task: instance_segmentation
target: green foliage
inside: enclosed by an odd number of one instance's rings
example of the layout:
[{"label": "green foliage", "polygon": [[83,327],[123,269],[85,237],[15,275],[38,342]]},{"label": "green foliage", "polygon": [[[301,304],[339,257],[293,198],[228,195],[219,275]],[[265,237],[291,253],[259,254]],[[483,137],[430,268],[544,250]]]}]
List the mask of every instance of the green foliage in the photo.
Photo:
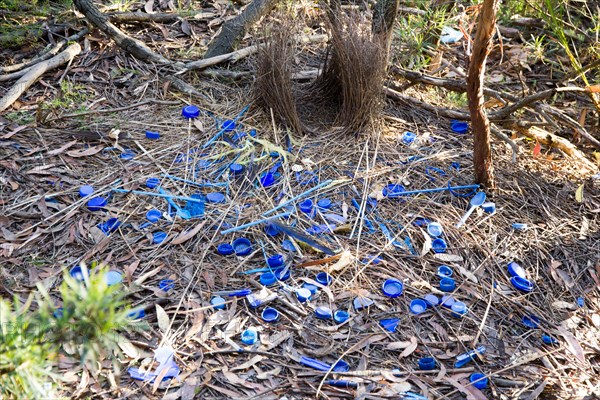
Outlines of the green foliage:
[{"label": "green foliage", "polygon": [[69,109],[76,105],[79,110],[85,110],[83,103],[88,100],[94,95],[83,85],[73,83],[67,80],[60,81],[60,88],[59,95],[53,99],[42,104],[42,107],[47,110],[56,109],[64,110]]},{"label": "green foliage", "polygon": [[9,302],[0,298],[0,398],[39,398],[48,395],[48,377],[59,378],[54,369],[53,361],[65,347],[74,350],[79,359],[91,369],[97,368],[99,359],[119,351],[120,331],[130,330],[139,326],[128,316],[131,312],[125,300],[125,293],[119,285],[108,286],[105,281],[103,268],[97,268],[90,275],[84,267],[85,282],[78,281],[66,274],[60,287],[59,292],[62,302],[62,308],[57,309],[50,295],[42,285],[38,285],[38,308],[34,311],[30,311],[31,300],[17,311],[18,301]]}]

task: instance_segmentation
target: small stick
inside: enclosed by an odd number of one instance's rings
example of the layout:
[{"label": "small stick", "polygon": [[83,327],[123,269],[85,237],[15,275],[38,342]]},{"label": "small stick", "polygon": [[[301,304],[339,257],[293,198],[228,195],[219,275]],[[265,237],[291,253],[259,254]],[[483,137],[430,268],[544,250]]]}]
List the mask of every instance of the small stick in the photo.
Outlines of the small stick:
[{"label": "small stick", "polygon": [[260,220],[255,221],[236,227],[221,231],[221,234],[226,234],[239,231],[249,227],[255,226],[260,224],[265,223],[277,218],[290,216],[291,212],[284,212],[286,213],[278,214],[276,215],[271,217]]}]

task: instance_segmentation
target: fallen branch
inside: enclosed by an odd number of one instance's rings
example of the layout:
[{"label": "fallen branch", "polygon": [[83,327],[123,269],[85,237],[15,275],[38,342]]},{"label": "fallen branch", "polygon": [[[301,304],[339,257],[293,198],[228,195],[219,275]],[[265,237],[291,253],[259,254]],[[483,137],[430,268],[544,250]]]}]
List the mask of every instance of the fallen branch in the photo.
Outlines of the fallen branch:
[{"label": "fallen branch", "polygon": [[28,70],[9,90],[4,97],[0,99],[0,112],[2,112],[10,106],[34,83],[46,72],[71,61],[76,56],[81,52],[81,46],[77,43],[73,43],[62,52],[56,56],[48,60],[39,63]]},{"label": "fallen branch", "polygon": [[151,14],[137,11],[139,12],[132,12],[114,13],[106,14],[108,20],[114,23],[145,22],[149,22],[166,23],[175,22],[183,18],[190,18],[196,20],[204,20],[216,17],[217,13],[205,12],[170,13],[159,13]]}]

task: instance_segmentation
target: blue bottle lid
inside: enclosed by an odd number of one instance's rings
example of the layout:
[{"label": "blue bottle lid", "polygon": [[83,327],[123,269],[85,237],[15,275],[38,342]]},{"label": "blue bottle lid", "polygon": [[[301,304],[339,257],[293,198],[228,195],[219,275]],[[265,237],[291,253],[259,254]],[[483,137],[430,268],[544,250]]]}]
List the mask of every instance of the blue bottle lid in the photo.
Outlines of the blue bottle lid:
[{"label": "blue bottle lid", "polygon": [[453,273],[453,272],[452,268],[447,265],[440,265],[438,268],[437,273],[438,277],[443,278],[448,278],[452,277]]},{"label": "blue bottle lid", "polygon": [[473,386],[478,389],[484,389],[487,387],[488,383],[488,378],[482,373],[475,373],[471,374],[469,379]]},{"label": "blue bottle lid", "polygon": [[411,301],[410,306],[410,310],[413,314],[418,315],[426,311],[427,307],[427,303],[422,299],[415,299]]},{"label": "blue bottle lid", "polygon": [[350,317],[349,313],[346,311],[342,310],[338,310],[334,313],[333,317],[334,321],[339,324],[346,322]]},{"label": "blue bottle lid", "polygon": [[223,193],[217,192],[213,192],[206,194],[206,199],[208,202],[215,203],[224,203],[226,199],[225,195]]},{"label": "blue bottle lid", "polygon": [[99,211],[103,209],[107,204],[107,199],[103,197],[95,197],[91,199],[87,202],[87,206],[90,211]]},{"label": "blue bottle lid", "polygon": [[146,219],[151,222],[154,223],[158,221],[162,216],[162,212],[156,209],[150,209],[146,214]]},{"label": "blue bottle lid", "polygon": [[130,160],[136,157],[136,153],[129,149],[127,149],[122,153],[120,154],[120,158],[124,160]]},{"label": "blue bottle lid", "polygon": [[279,318],[279,312],[275,309],[271,307],[268,307],[263,310],[261,315],[263,320],[267,322],[276,322]]},{"label": "blue bottle lid", "polygon": [[446,295],[448,296],[443,296],[440,303],[443,307],[449,308],[453,307],[452,306],[456,301],[452,296]]},{"label": "blue bottle lid", "polygon": [[447,245],[444,239],[438,237],[432,241],[431,246],[435,253],[445,253],[447,249]]},{"label": "blue bottle lid", "polygon": [[121,273],[117,271],[112,270],[107,272],[106,273],[104,277],[106,284],[109,286],[115,285],[122,282],[123,278]]},{"label": "blue bottle lid", "polygon": [[366,297],[361,296],[357,296],[353,301],[353,305],[356,311],[358,311],[364,308],[366,308],[374,304],[373,300]]},{"label": "blue bottle lid", "polygon": [[110,218],[105,222],[97,225],[100,230],[107,235],[111,233],[116,231],[121,225],[121,222],[117,219],[119,218]]},{"label": "blue bottle lid", "polygon": [[455,290],[456,286],[455,280],[451,278],[441,278],[439,286],[441,291],[446,292],[451,292]]},{"label": "blue bottle lid", "polygon": [[382,288],[382,290],[385,295],[391,298],[395,298],[400,296],[403,292],[403,286],[402,282],[396,279],[388,279],[383,283]]},{"label": "blue bottle lid", "polygon": [[282,245],[281,245],[283,249],[289,252],[296,252],[297,250],[292,241],[291,241],[287,239],[282,241]]},{"label": "blue bottle lid", "polygon": [[468,123],[460,121],[452,121],[450,126],[452,131],[456,133],[463,134],[467,132],[469,128],[469,127]]},{"label": "blue bottle lid", "polygon": [[523,231],[527,229],[528,227],[529,226],[525,223],[513,223],[512,226],[512,228],[518,231]]},{"label": "blue bottle lid", "polygon": [[75,265],[77,266],[72,267],[69,273],[71,277],[79,281],[84,281],[84,273],[80,265]]},{"label": "blue bottle lid", "polygon": [[394,198],[395,197],[400,197],[402,192],[406,191],[405,190],[404,186],[399,184],[388,184],[388,185],[384,187],[382,193],[384,197]]},{"label": "blue bottle lid", "polygon": [[159,244],[163,242],[167,237],[167,233],[162,231],[158,231],[158,232],[153,233],[153,238],[152,240],[154,244]]},{"label": "blue bottle lid", "polygon": [[317,206],[322,209],[330,209],[332,204],[331,200],[327,198],[324,198],[317,201]]},{"label": "blue bottle lid", "polygon": [[434,307],[439,305],[440,301],[440,300],[436,295],[432,294],[426,294],[428,295],[424,296],[424,299],[429,307]]},{"label": "blue bottle lid", "polygon": [[495,212],[496,210],[496,208],[495,203],[491,202],[485,202],[487,203],[483,203],[481,206],[484,211],[485,212],[490,214]]},{"label": "blue bottle lid", "polygon": [[430,236],[435,237],[441,236],[443,233],[443,228],[441,224],[437,222],[430,222],[427,227],[427,232],[428,232]]},{"label": "blue bottle lid", "polygon": [[296,295],[299,301],[299,302],[303,303],[310,300],[312,295],[311,291],[308,289],[304,288],[300,288],[296,290]]},{"label": "blue bottle lid", "polygon": [[171,290],[175,288],[174,280],[170,279],[164,279],[160,281],[159,280],[158,288],[166,292],[170,291]]},{"label": "blue bottle lid", "polygon": [[579,308],[581,308],[585,306],[585,301],[584,297],[577,297],[576,301],[578,305]]},{"label": "blue bottle lid", "polygon": [[232,120],[226,120],[222,123],[221,128],[224,132],[230,132],[234,130],[235,130],[236,125],[234,121]]},{"label": "blue bottle lid", "polygon": [[348,372],[350,368],[350,365],[346,362],[344,360],[340,360],[336,362],[333,367],[333,371],[336,372],[340,373],[341,372]]},{"label": "blue bottle lid", "polygon": [[545,344],[550,345],[556,345],[559,343],[557,339],[553,337],[546,334],[543,334],[542,336],[542,340]]},{"label": "blue bottle lid", "polygon": [[257,342],[258,338],[258,333],[256,329],[254,328],[249,328],[245,330],[244,330],[241,335],[241,342],[246,345],[252,345]]},{"label": "blue bottle lid", "polygon": [[276,269],[273,272],[276,278],[281,281],[285,281],[289,279],[291,275],[291,271],[290,268],[281,267]]},{"label": "blue bottle lid", "polygon": [[418,365],[420,370],[431,370],[435,369],[436,365],[436,362],[434,358],[430,357],[425,357],[418,360]]},{"label": "blue bottle lid", "polygon": [[394,318],[392,319],[383,319],[379,321],[380,326],[385,330],[391,332],[395,332],[398,325],[400,321],[400,319]]},{"label": "blue bottle lid", "polygon": [[273,224],[267,223],[264,229],[266,234],[271,237],[277,236],[277,235],[281,233],[279,229]]},{"label": "blue bottle lid", "polygon": [[234,253],[234,249],[232,245],[228,243],[220,243],[217,248],[217,252],[222,255],[230,255]]},{"label": "blue bottle lid", "polygon": [[333,314],[330,308],[324,306],[320,306],[315,309],[315,314],[317,318],[326,320],[330,320],[333,318]]},{"label": "blue bottle lid", "polygon": [[157,132],[146,130],[145,133],[147,139],[155,140],[160,138],[160,134],[161,133]]},{"label": "blue bottle lid", "polygon": [[252,251],[252,246],[251,241],[245,238],[237,238],[239,239],[235,239],[232,243],[232,246],[236,255],[239,256],[244,256],[250,254]]},{"label": "blue bottle lid", "polygon": [[182,116],[189,119],[193,118],[197,118],[199,116],[200,112],[199,108],[193,105],[187,105],[182,108]]},{"label": "blue bottle lid", "polygon": [[276,268],[281,267],[284,263],[284,259],[283,255],[279,254],[274,254],[276,255],[270,256],[267,260],[267,265],[271,268]]},{"label": "blue bottle lid", "polygon": [[214,309],[225,309],[226,305],[225,302],[226,302],[224,298],[220,296],[216,296],[212,297],[210,302]]},{"label": "blue bottle lid", "polygon": [[91,195],[94,191],[93,187],[89,185],[83,185],[85,186],[81,186],[79,190],[79,196],[81,197],[85,197]]},{"label": "blue bottle lid", "polygon": [[460,317],[465,314],[467,313],[468,309],[465,303],[458,301],[451,305],[452,315],[456,317]]},{"label": "blue bottle lid", "polygon": [[317,274],[315,280],[320,284],[324,286],[328,286],[332,283],[333,279],[327,272],[322,271]]},{"label": "blue bottle lid", "polygon": [[310,291],[313,296],[317,293],[318,293],[319,288],[315,285],[305,282],[302,287],[307,289],[310,290]]},{"label": "blue bottle lid", "polygon": [[145,183],[148,188],[153,189],[157,187],[160,183],[160,179],[155,177],[150,177],[152,178],[148,178]]},{"label": "blue bottle lid", "polygon": [[231,174],[233,175],[237,175],[242,173],[244,169],[244,166],[240,164],[234,163],[232,163],[229,168]]},{"label": "blue bottle lid", "polygon": [[539,327],[540,322],[539,318],[534,315],[524,315],[522,318],[522,322],[525,327],[532,329],[538,329]]},{"label": "blue bottle lid", "polygon": [[306,199],[298,205],[299,208],[302,212],[307,213],[311,213],[313,209],[313,201],[310,199]]},{"label": "blue bottle lid", "polygon": [[416,134],[409,131],[406,131],[403,135],[402,140],[404,144],[409,145],[413,143],[416,138],[417,135]]},{"label": "blue bottle lid", "polygon": [[273,272],[266,272],[262,274],[261,274],[259,278],[259,280],[262,285],[269,286],[275,283],[277,280]]},{"label": "blue bottle lid", "polygon": [[274,174],[268,172],[263,174],[262,174],[259,179],[260,184],[264,187],[268,187],[272,186],[275,182],[275,178]]},{"label": "blue bottle lid", "polygon": [[510,280],[512,285],[517,289],[523,292],[527,293],[532,291],[534,287],[532,282],[519,276],[513,276]]},{"label": "blue bottle lid", "polygon": [[518,263],[514,262],[510,262],[507,267],[509,275],[513,277],[517,276],[523,279],[526,279],[526,275],[525,271]]}]

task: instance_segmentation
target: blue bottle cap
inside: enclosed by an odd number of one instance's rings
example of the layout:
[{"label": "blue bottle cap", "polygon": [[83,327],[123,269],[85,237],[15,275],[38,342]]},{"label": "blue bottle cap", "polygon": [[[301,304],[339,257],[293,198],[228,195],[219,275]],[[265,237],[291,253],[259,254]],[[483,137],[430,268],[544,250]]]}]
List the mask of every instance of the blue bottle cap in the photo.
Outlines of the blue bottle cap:
[{"label": "blue bottle cap", "polygon": [[408,131],[406,132],[405,132],[402,138],[403,143],[407,145],[409,145],[413,143],[416,138],[417,135],[414,133]]},{"label": "blue bottle cap", "polygon": [[282,267],[278,268],[273,271],[276,278],[281,281],[285,281],[289,279],[291,275],[291,271],[290,268],[289,268]]},{"label": "blue bottle cap", "polygon": [[427,226],[430,222],[429,220],[423,217],[419,216],[417,216],[412,223],[415,226],[421,227],[423,226]]},{"label": "blue bottle cap", "polygon": [[454,279],[448,278],[441,278],[439,286],[441,291],[446,292],[451,292],[455,290],[456,286]]},{"label": "blue bottle cap", "polygon": [[162,212],[156,209],[150,209],[146,214],[146,219],[151,222],[154,223],[158,221],[162,216]]},{"label": "blue bottle cap", "polygon": [[265,272],[265,273],[261,274],[259,278],[260,283],[263,285],[268,286],[274,284],[277,280],[273,272]]},{"label": "blue bottle cap", "polygon": [[252,345],[257,342],[258,338],[258,333],[256,329],[254,328],[249,328],[245,330],[244,330],[241,335],[241,342],[246,345]]},{"label": "blue bottle cap", "polygon": [[539,318],[534,315],[524,315],[522,318],[522,322],[525,327],[532,329],[538,329],[539,327],[540,322]]},{"label": "blue bottle cap", "polygon": [[453,272],[452,268],[447,265],[440,265],[438,268],[437,273],[438,277],[443,278],[448,278],[452,277],[453,273]]},{"label": "blue bottle cap", "polygon": [[282,245],[281,245],[283,249],[289,252],[296,252],[297,250],[292,241],[286,239],[282,241]]},{"label": "blue bottle cap", "polygon": [[438,237],[432,241],[431,246],[435,253],[445,253],[447,249],[447,245],[444,239]]},{"label": "blue bottle cap", "polygon": [[244,256],[250,254],[252,251],[252,246],[251,241],[245,238],[238,238],[233,241],[232,244],[234,251],[237,256]]},{"label": "blue bottle cap", "polygon": [[450,126],[452,131],[456,133],[463,134],[467,132],[469,127],[468,123],[460,121],[452,121]]},{"label": "blue bottle cap", "polygon": [[310,300],[312,295],[311,291],[308,289],[304,288],[300,288],[296,290],[296,295],[299,301],[299,302],[303,303]]},{"label": "blue bottle cap", "polygon": [[107,272],[106,273],[104,277],[106,284],[109,286],[115,285],[122,282],[123,278],[121,273],[117,271],[112,270]]},{"label": "blue bottle cap", "polygon": [[85,186],[81,186],[79,190],[79,196],[81,197],[85,197],[91,195],[94,191],[93,187],[89,185],[83,185]]},{"label": "blue bottle cap", "polygon": [[134,310],[130,312],[127,316],[132,319],[136,319],[135,320],[144,318],[145,316],[145,310],[143,309],[137,309],[139,310]]},{"label": "blue bottle cap", "polygon": [[154,244],[159,244],[163,242],[167,237],[167,233],[162,231],[158,231],[158,232],[153,233],[153,238],[152,240]]},{"label": "blue bottle cap", "polygon": [[440,300],[436,295],[432,294],[426,294],[428,295],[424,296],[424,299],[429,307],[434,307],[439,305],[440,301]]},{"label": "blue bottle cap", "polygon": [[525,223],[513,223],[512,226],[512,228],[518,231],[523,231],[527,229],[528,227],[529,226]]},{"label": "blue bottle cap", "polygon": [[59,319],[63,317],[64,311],[63,307],[58,307],[53,313],[53,317],[57,319]]},{"label": "blue bottle cap", "polygon": [[324,210],[330,209],[332,204],[331,200],[327,198],[324,198],[317,201],[317,206],[322,209],[326,209]]},{"label": "blue bottle cap", "polygon": [[509,275],[512,277],[517,276],[523,279],[526,279],[526,275],[525,271],[518,263],[514,262],[510,262],[507,267]]},{"label": "blue bottle cap", "polygon": [[145,133],[147,139],[155,140],[160,138],[160,134],[161,133],[157,132],[146,130]]},{"label": "blue bottle cap", "polygon": [[174,289],[174,280],[170,279],[164,279],[160,281],[159,280],[158,288],[166,292],[170,291],[170,290]]},{"label": "blue bottle cap", "polygon": [[484,389],[487,387],[488,383],[488,378],[482,373],[475,373],[471,374],[469,379],[473,386],[478,389]]},{"label": "blue bottle cap", "polygon": [[451,164],[451,168],[455,169],[455,170],[459,171],[461,167],[459,163],[457,162],[452,162]]},{"label": "blue bottle cap", "polygon": [[207,194],[206,195],[206,199],[208,202],[215,203],[224,203],[226,199],[225,195],[219,192],[212,192]]},{"label": "blue bottle cap", "polygon": [[388,279],[383,283],[382,288],[382,290],[385,295],[391,298],[395,298],[400,296],[403,292],[403,286],[402,282],[396,279]]},{"label": "blue bottle cap", "polygon": [[87,206],[90,211],[99,211],[103,209],[107,204],[107,199],[103,197],[95,197],[91,199],[87,202]]},{"label": "blue bottle cap", "polygon": [[395,197],[400,197],[402,192],[406,191],[405,190],[404,186],[399,184],[388,184],[388,185],[384,187],[382,193],[384,197],[394,198]]},{"label": "blue bottle cap", "polygon": [[217,248],[217,252],[222,255],[230,255],[234,253],[234,249],[232,245],[228,243],[220,243]]},{"label": "blue bottle cap", "polygon": [[193,105],[188,105],[183,107],[182,112],[182,116],[189,119],[193,118],[197,118],[199,116],[200,112],[199,108]]},{"label": "blue bottle cap", "polygon": [[330,320],[333,318],[333,314],[330,308],[324,306],[320,306],[315,309],[315,314],[317,318],[326,320]]},{"label": "blue bottle cap", "polygon": [[120,158],[124,160],[130,160],[136,157],[136,153],[129,149],[127,149],[122,153],[120,154]]},{"label": "blue bottle cap", "polygon": [[576,301],[578,305],[578,307],[582,308],[583,307],[585,306],[585,301],[584,297],[577,297]]},{"label": "blue bottle cap", "polygon": [[415,299],[411,301],[410,306],[410,310],[413,314],[418,315],[426,311],[427,307],[427,303],[422,299]]},{"label": "blue bottle cap", "polygon": [[343,360],[339,360],[334,364],[333,369],[334,372],[348,372],[350,368],[350,365],[346,362]]},{"label": "blue bottle cap", "polygon": [[353,300],[353,305],[356,311],[358,311],[364,308],[366,308],[374,304],[373,300],[366,297],[358,296]]},{"label": "blue bottle cap", "polygon": [[332,283],[333,279],[327,272],[322,271],[317,274],[315,280],[320,284],[324,286],[328,286]]},{"label": "blue bottle cap", "polygon": [[308,214],[312,212],[313,208],[313,201],[310,199],[306,199],[298,205],[299,209],[303,212]]},{"label": "blue bottle cap", "polygon": [[443,296],[440,303],[443,307],[449,308],[453,307],[452,306],[456,301],[452,296],[446,295],[448,296]]},{"label": "blue bottle cap", "polygon": [[532,291],[534,287],[532,282],[526,279],[522,278],[518,276],[513,276],[510,280],[512,285],[517,289],[523,292],[527,293]]},{"label": "blue bottle cap", "polygon": [[230,132],[234,130],[236,126],[235,122],[232,120],[226,120],[222,123],[221,128],[224,132]]},{"label": "blue bottle cap", "polygon": [[155,177],[150,177],[152,178],[148,178],[145,183],[148,188],[153,189],[157,187],[160,183],[160,179]]},{"label": "blue bottle cap", "polygon": [[226,302],[224,298],[220,296],[216,296],[212,297],[210,302],[214,309],[225,309],[226,305],[225,302]]},{"label": "blue bottle cap", "polygon": [[267,322],[274,322],[278,320],[279,318],[279,313],[276,309],[269,307],[268,307],[263,310],[261,315],[263,320]]},{"label": "blue bottle cap", "polygon": [[430,357],[426,357],[418,360],[418,365],[420,370],[431,370],[435,369],[436,365],[436,362],[434,358]]},{"label": "blue bottle cap", "polygon": [[427,232],[428,232],[430,236],[435,237],[441,236],[443,233],[443,229],[442,225],[437,222],[430,222],[427,227]]},{"label": "blue bottle cap", "polygon": [[114,232],[121,226],[121,222],[116,218],[110,218],[105,222],[98,225],[98,228],[102,230],[102,232],[108,235],[113,232]]},{"label": "blue bottle cap", "polygon": [[283,255],[279,254],[274,254],[276,255],[270,256],[267,260],[267,265],[271,268],[276,268],[281,267],[284,263],[284,259]]},{"label": "blue bottle cap", "polygon": [[231,174],[234,175],[238,175],[242,173],[244,169],[244,166],[240,164],[234,163],[232,163],[229,168]]},{"label": "blue bottle cap", "polygon": [[496,209],[495,203],[491,202],[486,202],[481,205],[482,209],[487,213],[493,213],[497,210]]},{"label": "blue bottle cap", "polygon": [[334,313],[333,317],[334,321],[339,324],[346,322],[350,317],[349,313],[343,310],[338,310]]},{"label": "blue bottle cap", "polygon": [[279,229],[273,224],[267,223],[264,229],[266,234],[271,237],[277,236],[277,235],[281,233]]},{"label": "blue bottle cap", "polygon": [[275,178],[274,174],[270,173],[265,173],[261,175],[259,179],[260,184],[264,187],[268,187],[272,186],[275,182]]},{"label": "blue bottle cap", "polygon": [[468,309],[465,303],[458,301],[457,301],[451,306],[452,314],[455,317],[460,317],[465,314],[467,313]]},{"label": "blue bottle cap", "polygon": [[391,332],[395,332],[398,325],[400,321],[400,319],[395,318],[393,319],[384,319],[379,321],[380,326],[385,330]]},{"label": "blue bottle cap", "polygon": [[543,334],[542,336],[542,340],[545,344],[550,345],[556,345],[559,343],[557,339],[553,337],[546,334]]},{"label": "blue bottle cap", "polygon": [[315,285],[305,282],[302,286],[302,287],[307,289],[310,290],[311,294],[313,296],[318,293],[319,287],[318,287]]},{"label": "blue bottle cap", "polygon": [[79,281],[84,281],[84,273],[80,265],[75,265],[77,266],[72,267],[69,273],[71,277]]}]

